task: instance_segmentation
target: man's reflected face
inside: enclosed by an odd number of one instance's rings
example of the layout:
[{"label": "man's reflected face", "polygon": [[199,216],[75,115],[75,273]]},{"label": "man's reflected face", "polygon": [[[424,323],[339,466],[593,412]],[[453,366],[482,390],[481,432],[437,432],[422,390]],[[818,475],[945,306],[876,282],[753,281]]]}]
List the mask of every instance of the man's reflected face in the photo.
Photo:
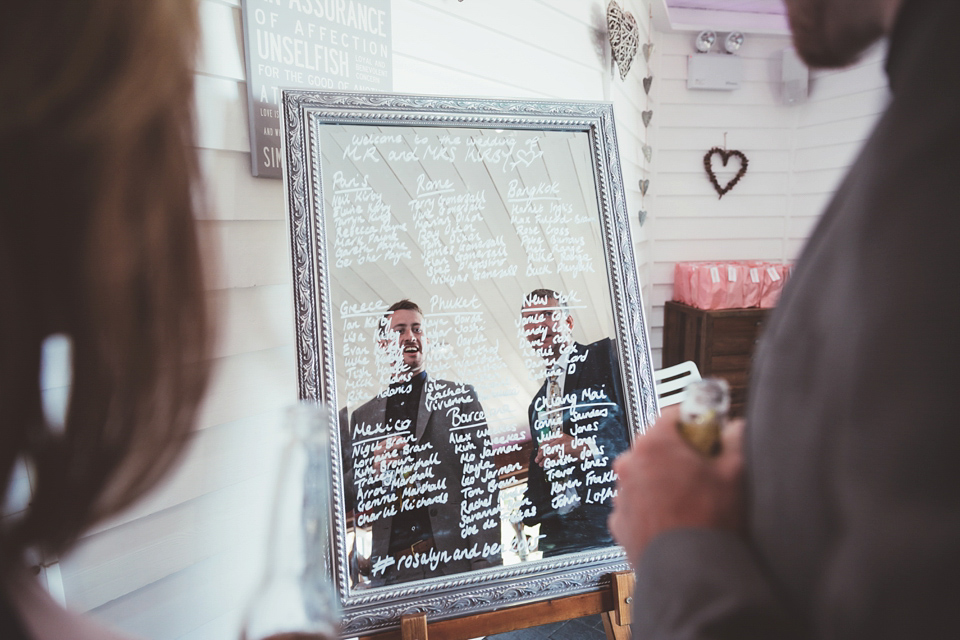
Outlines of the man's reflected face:
[{"label": "man's reflected face", "polygon": [[424,351],[425,337],[423,329],[423,316],[415,310],[401,309],[393,312],[390,318],[388,337],[395,336],[402,355],[404,366],[404,371],[416,374],[424,369]]},{"label": "man's reflected face", "polygon": [[543,302],[531,303],[526,306],[521,313],[523,324],[524,336],[538,354],[549,363],[555,362],[572,343],[573,318],[563,309],[555,298],[548,298]]}]

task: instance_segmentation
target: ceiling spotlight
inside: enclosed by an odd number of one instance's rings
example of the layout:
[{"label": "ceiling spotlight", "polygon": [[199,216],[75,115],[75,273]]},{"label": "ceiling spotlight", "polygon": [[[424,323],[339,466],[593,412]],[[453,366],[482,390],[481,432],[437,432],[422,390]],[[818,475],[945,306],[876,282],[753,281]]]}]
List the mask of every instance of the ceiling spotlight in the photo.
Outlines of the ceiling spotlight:
[{"label": "ceiling spotlight", "polygon": [[724,47],[727,53],[732,54],[739,50],[744,41],[744,35],[740,32],[731,32],[725,37]]},{"label": "ceiling spotlight", "polygon": [[715,32],[710,30],[704,30],[698,34],[696,41],[696,47],[699,52],[704,53],[708,52],[712,47],[716,41],[717,36]]}]

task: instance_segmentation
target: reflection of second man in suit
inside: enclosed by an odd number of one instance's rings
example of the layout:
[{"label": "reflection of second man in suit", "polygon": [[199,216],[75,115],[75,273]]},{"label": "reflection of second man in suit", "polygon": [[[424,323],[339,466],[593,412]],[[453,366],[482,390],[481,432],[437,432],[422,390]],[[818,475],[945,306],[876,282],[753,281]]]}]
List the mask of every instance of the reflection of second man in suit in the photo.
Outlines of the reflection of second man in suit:
[{"label": "reflection of second man in suit", "polygon": [[530,458],[525,525],[540,524],[540,548],[545,557],[613,544],[605,522],[611,510],[615,480],[611,466],[617,455],[629,447],[618,358],[610,337],[587,345],[575,342],[572,337],[574,321],[564,296],[554,290],[538,289],[524,297],[521,314],[523,336],[543,362],[544,383],[529,405],[528,416],[534,448]]},{"label": "reflection of second man in suit", "polygon": [[347,481],[353,484],[358,527],[371,527],[371,585],[390,584],[440,576],[491,566],[500,562],[500,515],[496,473],[485,416],[473,386],[430,378],[425,369],[426,339],[423,314],[417,304],[404,299],[389,307],[379,344],[393,360],[390,386],[354,411],[352,419]]}]

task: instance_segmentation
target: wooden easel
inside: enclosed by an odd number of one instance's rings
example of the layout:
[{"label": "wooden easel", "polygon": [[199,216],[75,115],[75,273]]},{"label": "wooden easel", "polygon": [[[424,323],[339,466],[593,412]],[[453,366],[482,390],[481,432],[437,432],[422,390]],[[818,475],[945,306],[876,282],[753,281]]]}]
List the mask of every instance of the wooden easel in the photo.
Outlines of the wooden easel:
[{"label": "wooden easel", "polygon": [[402,616],[400,629],[361,638],[361,640],[463,640],[537,626],[601,613],[608,640],[630,640],[631,609],[634,575],[630,570],[611,574],[610,586],[600,591],[554,599],[480,614],[428,623],[426,613]]}]

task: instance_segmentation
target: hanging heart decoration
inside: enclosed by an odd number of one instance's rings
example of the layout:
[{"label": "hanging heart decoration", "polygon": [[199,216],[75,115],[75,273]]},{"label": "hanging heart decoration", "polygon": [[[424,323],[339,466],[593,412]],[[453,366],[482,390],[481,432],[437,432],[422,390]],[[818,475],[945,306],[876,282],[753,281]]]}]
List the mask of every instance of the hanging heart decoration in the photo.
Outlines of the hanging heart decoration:
[{"label": "hanging heart decoration", "polygon": [[620,7],[615,0],[611,0],[607,9],[607,20],[609,36],[613,57],[619,69],[621,80],[625,79],[639,47],[639,28],[633,15]]},{"label": "hanging heart decoration", "polygon": [[639,188],[642,196],[646,195],[649,188],[650,183],[649,179],[639,180]]},{"label": "hanging heart decoration", "polygon": [[642,51],[645,59],[648,64],[654,49],[654,43],[647,43],[642,46]]},{"label": "hanging heart decoration", "polygon": [[642,115],[642,120],[645,126],[648,127],[653,115],[653,110],[647,110],[642,112],[641,117]]},{"label": "hanging heart decoration", "polygon": [[[709,178],[720,198],[734,188],[747,171],[749,161],[745,154],[737,150],[728,150],[714,147],[707,152],[703,160],[704,166]],[[714,155],[720,155],[724,167],[726,167],[730,158],[734,157],[739,159],[741,164],[740,168],[734,177],[724,186],[720,185],[712,165],[712,160]]]},{"label": "hanging heart decoration", "polygon": [[642,152],[647,162],[649,164],[652,160],[653,151],[651,145],[644,144],[642,147]]},{"label": "hanging heart decoration", "polygon": [[647,217],[647,212],[644,210],[640,210],[638,214],[639,222],[640,226],[642,227]]},{"label": "hanging heart decoration", "polygon": [[649,95],[653,80],[653,76],[647,76],[642,81],[644,89],[646,94]]}]

